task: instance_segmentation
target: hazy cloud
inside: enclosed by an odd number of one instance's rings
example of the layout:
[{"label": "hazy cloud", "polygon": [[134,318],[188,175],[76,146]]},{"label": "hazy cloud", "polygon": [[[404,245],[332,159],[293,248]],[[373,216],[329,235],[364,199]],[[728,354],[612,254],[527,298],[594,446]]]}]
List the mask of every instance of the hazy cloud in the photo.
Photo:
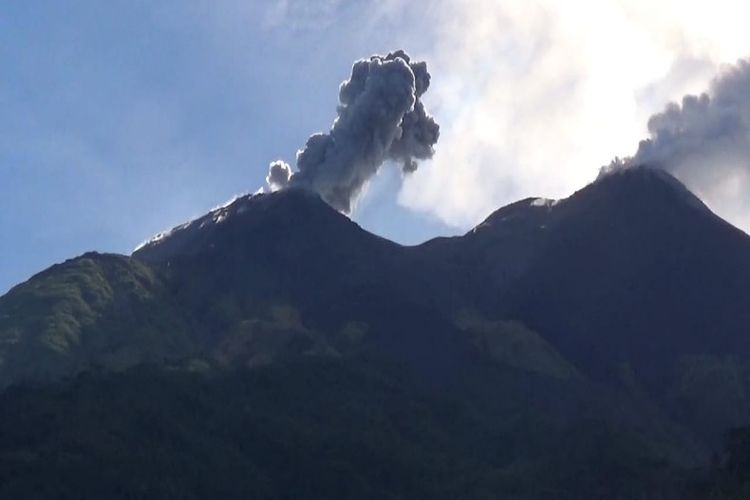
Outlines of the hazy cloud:
[{"label": "hazy cloud", "polygon": [[726,67],[711,84],[708,91],[699,95],[687,95],[678,103],[671,103],[660,113],[653,115],[648,121],[649,138],[641,141],[635,155],[622,161],[616,162],[616,166],[646,165],[664,169],[677,177],[729,220],[746,228],[750,222],[747,210],[750,205],[750,61],[742,60],[735,65]]},{"label": "hazy cloud", "polygon": [[272,191],[275,191],[283,188],[287,186],[292,174],[291,168],[288,163],[278,160],[271,163],[269,167],[269,172],[266,178],[266,181]]},{"label": "hazy cloud", "polygon": [[344,3],[342,0],[317,0],[312,2],[308,0],[277,0],[264,7],[261,19],[263,26],[270,29],[282,27],[286,30],[324,29],[335,22],[337,12]]},{"label": "hazy cloud", "polygon": [[[424,54],[439,81],[424,100],[441,123],[441,144],[429,168],[421,169],[405,180],[399,201],[409,208],[436,215],[445,222],[465,228],[474,225],[498,206],[528,196],[563,197],[595,178],[601,165],[608,163],[614,155],[632,153],[647,134],[647,118],[665,107],[667,101],[704,90],[721,64],[750,54],[750,39],[746,35],[746,20],[750,12],[750,4],[721,0],[715,2],[623,0],[534,0],[519,2],[436,0],[432,4],[420,36],[433,38],[433,48]],[[409,21],[419,23],[426,10],[401,2],[402,12],[416,11]],[[742,184],[735,179],[722,189],[730,192]]]}]

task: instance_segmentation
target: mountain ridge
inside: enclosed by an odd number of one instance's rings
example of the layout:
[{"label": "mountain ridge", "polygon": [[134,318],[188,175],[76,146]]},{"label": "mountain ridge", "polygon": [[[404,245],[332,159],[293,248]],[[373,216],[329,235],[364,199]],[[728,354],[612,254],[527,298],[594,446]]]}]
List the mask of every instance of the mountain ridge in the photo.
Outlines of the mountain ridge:
[{"label": "mountain ridge", "polygon": [[[633,276],[665,275],[665,279],[677,279],[685,269],[670,269],[669,257],[661,256],[656,259],[649,245],[681,247],[685,259],[710,260],[715,247],[678,243],[696,231],[690,225],[700,220],[715,240],[732,240],[723,250],[732,253],[726,261],[750,262],[750,238],[716,216],[671,175],[644,166],[610,173],[562,201],[528,198],[500,208],[463,236],[433,239],[415,246],[403,246],[367,232],[311,192],[295,189],[260,195],[245,195],[149,241],[132,253],[133,266],[147,265],[181,306],[191,311],[189,325],[217,316],[204,297],[227,301],[242,315],[252,316],[273,303],[292,303],[309,322],[323,329],[340,328],[340,317],[377,316],[373,310],[387,303],[403,311],[414,308],[437,311],[448,319],[471,309],[490,319],[517,319],[539,331],[580,364],[592,355],[570,345],[597,345],[592,336],[570,342],[559,338],[558,326],[567,322],[556,303],[585,292],[556,292],[547,299],[544,293],[570,278],[547,278],[574,268],[580,282],[592,264],[600,268],[592,277],[611,276],[591,286],[600,290],[614,289],[611,284],[628,282]],[[715,352],[749,351],[750,346],[730,340],[738,334],[732,333],[723,342],[717,337]],[[722,272],[736,290],[742,290],[743,263],[737,273],[729,269]],[[33,277],[28,283],[35,283],[60,269],[61,263]],[[661,216],[689,222],[677,232],[671,219],[648,221]],[[575,331],[593,329],[577,322],[565,328]],[[348,298],[342,310],[336,304],[341,296]],[[78,259],[90,259],[97,254],[87,253]],[[728,267],[720,261],[715,272]],[[599,240],[584,244],[594,234]],[[15,288],[1,300],[18,293]],[[625,342],[614,337],[608,337],[610,342]],[[639,266],[625,272],[623,266]],[[638,297],[652,293],[645,289]]]},{"label": "mountain ridge", "polygon": [[0,298],[0,385],[58,381],[94,370],[122,372],[144,365],[195,367],[210,370],[268,367],[313,359],[405,367],[427,390],[472,392],[495,418],[506,410],[495,398],[502,393],[537,418],[534,408],[544,408],[554,427],[586,415],[646,436],[663,457],[704,457],[726,429],[750,420],[750,343],[747,334],[750,318],[745,306],[750,299],[750,237],[721,220],[671,176],[643,168],[611,174],[560,201],[530,198],[500,208],[463,236],[433,239],[416,246],[402,246],[370,233],[310,193],[296,190],[243,196],[138,248],[131,257],[90,253],[51,267]]}]

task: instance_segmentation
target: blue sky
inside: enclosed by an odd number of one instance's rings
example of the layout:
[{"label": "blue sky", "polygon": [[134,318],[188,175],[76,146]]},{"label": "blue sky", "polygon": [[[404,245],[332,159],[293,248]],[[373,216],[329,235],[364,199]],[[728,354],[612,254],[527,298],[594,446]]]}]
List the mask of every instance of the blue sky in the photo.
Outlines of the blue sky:
[{"label": "blue sky", "polygon": [[[279,9],[279,2],[183,2],[119,1],[7,2],[0,9],[0,60],[4,69],[0,84],[0,278],[0,292],[45,267],[88,250],[127,253],[148,236],[206,211],[238,193],[254,191],[262,185],[269,161],[280,157],[291,162],[311,132],[328,129],[334,116],[338,86],[357,58],[397,47],[399,40],[386,30],[377,31],[378,36],[352,34],[368,6],[355,4]],[[456,232],[433,218],[398,207],[395,194],[400,181],[397,175],[386,175],[371,186],[370,193],[379,197],[380,203],[363,202],[354,217],[371,230],[403,242],[417,242],[431,235]]]},{"label": "blue sky", "polygon": [[[366,228],[402,243],[416,243],[434,236],[460,233],[480,222],[497,207],[528,196],[564,197],[591,180],[615,156],[631,156],[647,133],[647,119],[687,93],[703,92],[724,65],[750,55],[746,26],[750,4],[737,0],[522,0],[88,0],[54,1],[6,0],[0,10],[0,292],[53,264],[90,250],[127,253],[149,236],[199,215],[239,193],[253,192],[262,186],[269,162],[278,158],[293,164],[295,154],[311,133],[328,130],[334,117],[338,87],[356,59],[400,48],[428,62],[433,82],[423,101],[442,127],[434,158],[405,179],[387,164],[360,200],[352,217]],[[742,165],[735,175],[701,193],[712,208],[742,228],[750,229],[747,194],[750,190],[750,165]],[[703,187],[683,178],[691,189]]]}]

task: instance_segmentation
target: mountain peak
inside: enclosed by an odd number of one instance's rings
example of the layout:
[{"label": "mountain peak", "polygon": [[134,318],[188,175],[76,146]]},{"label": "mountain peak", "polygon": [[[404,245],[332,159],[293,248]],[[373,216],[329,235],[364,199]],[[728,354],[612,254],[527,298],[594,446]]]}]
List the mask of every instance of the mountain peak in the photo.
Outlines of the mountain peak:
[{"label": "mountain peak", "polygon": [[265,193],[241,195],[197,218],[156,235],[135,249],[133,256],[145,261],[165,261],[174,256],[181,255],[194,255],[213,247],[218,239],[222,239],[222,234],[232,233],[234,238],[243,233],[251,236],[268,230],[283,231],[288,228],[308,224],[315,220],[317,224],[334,221],[350,223],[349,219],[326,204],[319,195],[308,190],[291,188],[271,193]]},{"label": "mountain peak", "polygon": [[496,228],[501,225],[514,224],[521,221],[533,221],[540,220],[546,216],[559,202],[559,200],[535,197],[529,197],[507,205],[495,211],[476,227],[472,229],[472,233],[486,229],[491,227]]},{"label": "mountain peak", "polygon": [[680,181],[665,170],[647,165],[637,165],[632,167],[612,169],[601,173],[596,181],[587,186],[574,195],[589,190],[599,190],[611,196],[616,194],[628,196],[632,196],[638,193],[642,196],[646,194],[663,196],[672,201],[680,201],[699,209],[708,210],[705,204]]},{"label": "mountain peak", "polygon": [[684,205],[703,210],[709,210],[703,202],[675,177],[663,170],[647,166],[636,166],[605,171],[593,182],[566,198],[557,200],[538,197],[529,197],[505,206],[495,211],[471,231],[472,233],[489,229],[497,230],[509,227],[517,229],[520,224],[536,227],[542,226],[552,215],[566,212],[569,205],[578,205],[579,201],[593,209],[603,202],[620,204],[624,208],[634,203]]}]

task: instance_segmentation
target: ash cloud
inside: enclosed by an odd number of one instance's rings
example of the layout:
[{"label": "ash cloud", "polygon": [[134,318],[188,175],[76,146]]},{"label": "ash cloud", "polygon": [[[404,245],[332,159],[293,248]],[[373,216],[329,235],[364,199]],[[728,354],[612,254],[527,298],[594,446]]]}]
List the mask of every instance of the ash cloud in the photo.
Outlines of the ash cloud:
[{"label": "ash cloud", "polygon": [[748,226],[747,212],[750,207],[750,60],[742,60],[735,65],[724,69],[712,82],[708,91],[698,96],[686,95],[680,103],[670,103],[663,112],[652,116],[648,122],[649,138],[641,141],[635,156],[621,160],[617,159],[604,171],[638,165],[644,165],[664,169],[682,181],[731,221]]},{"label": "ash cloud", "polygon": [[271,163],[267,181],[272,190],[288,187],[298,187],[312,190],[320,194],[328,203],[341,212],[350,213],[353,202],[371,177],[375,175],[383,163],[389,160],[399,162],[405,174],[417,170],[419,160],[431,158],[439,135],[439,126],[427,112],[421,98],[430,86],[430,76],[425,62],[414,62],[402,49],[383,56],[377,55],[358,61],[353,65],[350,78],[341,84],[336,118],[329,132],[315,134],[309,137],[304,148],[297,152],[297,171],[293,173],[287,164]]}]

